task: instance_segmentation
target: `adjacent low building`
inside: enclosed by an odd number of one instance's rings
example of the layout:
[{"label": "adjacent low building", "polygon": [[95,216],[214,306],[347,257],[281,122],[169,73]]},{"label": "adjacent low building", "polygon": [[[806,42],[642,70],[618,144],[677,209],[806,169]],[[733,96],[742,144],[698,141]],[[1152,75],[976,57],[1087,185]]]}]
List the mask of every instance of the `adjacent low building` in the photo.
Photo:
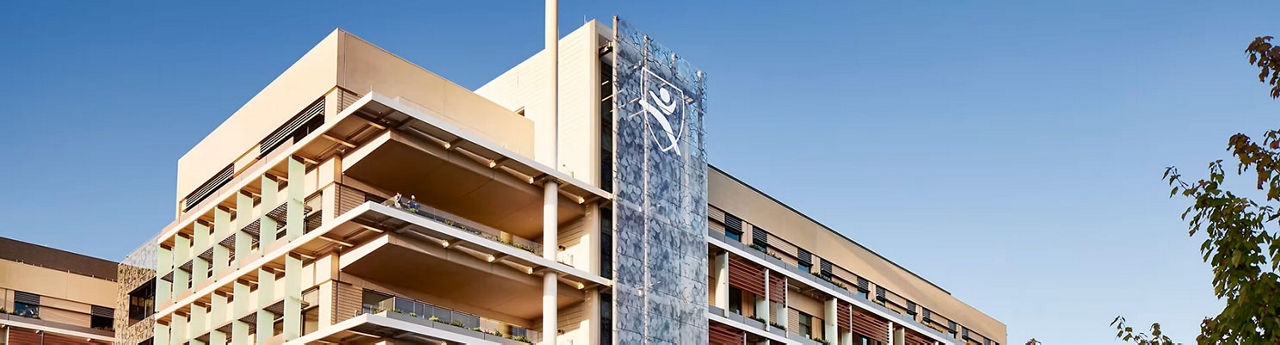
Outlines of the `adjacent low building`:
[{"label": "adjacent low building", "polygon": [[703,116],[707,114],[707,75],[646,35],[616,18],[611,24],[592,20],[560,40],[557,112],[550,111],[550,56],[539,52],[478,89],[471,91],[340,29],[327,36],[178,160],[173,222],[123,262],[106,283],[121,280],[111,301],[86,300],[84,305],[114,303],[119,343],[192,344],[523,344],[1005,344],[1005,326],[936,285],[705,162]]},{"label": "adjacent low building", "polygon": [[116,263],[109,261],[11,239],[0,237],[0,344],[14,345],[65,344],[111,344],[117,342],[114,331],[114,307],[116,303]]}]

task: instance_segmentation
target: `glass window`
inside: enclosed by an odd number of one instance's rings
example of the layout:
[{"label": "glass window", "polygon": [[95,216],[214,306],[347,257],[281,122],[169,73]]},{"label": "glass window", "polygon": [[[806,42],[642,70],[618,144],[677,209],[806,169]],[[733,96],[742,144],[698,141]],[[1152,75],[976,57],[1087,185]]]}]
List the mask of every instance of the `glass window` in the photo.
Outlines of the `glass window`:
[{"label": "glass window", "polygon": [[729,229],[726,229],[726,230],[725,234],[727,238],[735,241],[739,242],[743,241],[741,239],[742,233],[740,232],[736,232]]},{"label": "glass window", "polygon": [[741,290],[735,287],[729,287],[729,310],[734,313],[741,314],[742,299],[742,295]]},{"label": "glass window", "polygon": [[151,281],[137,288],[129,294],[129,319],[136,322],[145,319],[154,313],[155,285],[154,281]]},{"label": "glass window", "polygon": [[112,330],[113,328],[113,318],[95,315],[91,315],[91,320],[90,327],[95,329]]},{"label": "glass window", "polygon": [[803,312],[799,312],[799,329],[799,333],[807,337],[812,338],[812,316]]},{"label": "glass window", "polygon": [[803,271],[808,272],[812,272],[812,264],[810,263],[798,262],[798,267]]},{"label": "glass window", "polygon": [[39,318],[39,306],[37,305],[20,302],[14,302],[14,315],[32,318]]}]

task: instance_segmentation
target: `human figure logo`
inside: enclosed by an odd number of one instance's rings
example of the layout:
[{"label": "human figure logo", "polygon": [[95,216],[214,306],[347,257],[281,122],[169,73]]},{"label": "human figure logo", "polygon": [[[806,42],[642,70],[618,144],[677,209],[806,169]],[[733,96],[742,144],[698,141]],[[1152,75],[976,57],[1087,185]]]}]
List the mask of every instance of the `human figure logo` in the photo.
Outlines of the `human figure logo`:
[{"label": "human figure logo", "polygon": [[[653,120],[647,122],[654,141],[659,145],[661,152],[673,151],[676,155],[680,155],[679,143],[687,130],[685,111],[686,97],[682,90],[646,67],[643,74],[642,85],[643,94],[641,98],[641,104],[644,110]],[[656,129],[653,124],[657,124]]]}]

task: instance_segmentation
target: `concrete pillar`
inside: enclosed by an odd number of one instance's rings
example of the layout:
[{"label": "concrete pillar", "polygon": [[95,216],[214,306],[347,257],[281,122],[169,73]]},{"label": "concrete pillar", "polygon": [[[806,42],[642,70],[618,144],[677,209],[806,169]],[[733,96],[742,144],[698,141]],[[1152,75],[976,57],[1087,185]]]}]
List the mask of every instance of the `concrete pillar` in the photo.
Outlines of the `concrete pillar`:
[{"label": "concrete pillar", "polygon": [[264,174],[261,178],[260,212],[259,221],[259,246],[260,250],[266,247],[275,241],[277,222],[267,214],[277,206],[277,196],[279,188],[278,183],[275,177],[269,174]]},{"label": "concrete pillar", "polygon": [[[554,262],[557,256],[558,249],[558,184],[553,181],[548,181],[544,185],[543,226],[543,257]],[[557,300],[558,288],[557,273],[547,270],[544,275],[543,283],[542,310],[543,325],[542,330],[543,344],[556,344],[558,329],[558,305]]]},{"label": "concrete pillar", "polygon": [[892,341],[893,345],[905,345],[905,328],[901,327],[895,327],[891,322],[891,328],[893,329],[892,336]]},{"label": "concrete pillar", "polygon": [[839,340],[837,322],[837,314],[836,309],[838,305],[836,298],[832,297],[827,300],[824,305],[824,314],[823,339],[830,341]]},{"label": "concrete pillar", "polygon": [[714,298],[713,305],[719,308],[728,310],[729,298],[728,258],[728,252],[720,252],[714,259],[713,265],[714,283],[712,292]]},{"label": "concrete pillar", "polygon": [[285,257],[286,265],[285,263],[284,311],[283,333],[285,341],[293,340],[301,336],[302,326],[302,314],[301,310],[302,296],[302,290],[301,283],[303,271],[302,258],[290,254]]},{"label": "concrete pillar", "polygon": [[853,336],[852,332],[846,330],[842,330],[840,336],[841,336],[839,344],[846,345],[854,345],[853,341]]},{"label": "concrete pillar", "polygon": [[286,238],[291,241],[302,236],[305,224],[304,220],[305,214],[304,206],[305,190],[305,163],[295,156],[288,159],[288,176],[286,216],[285,233]]},{"label": "concrete pillar", "polygon": [[764,281],[765,292],[763,296],[757,296],[755,302],[755,309],[756,317],[765,320],[766,326],[774,320],[770,316],[770,304],[769,299],[771,291],[769,278],[770,274],[770,270],[765,270]]}]

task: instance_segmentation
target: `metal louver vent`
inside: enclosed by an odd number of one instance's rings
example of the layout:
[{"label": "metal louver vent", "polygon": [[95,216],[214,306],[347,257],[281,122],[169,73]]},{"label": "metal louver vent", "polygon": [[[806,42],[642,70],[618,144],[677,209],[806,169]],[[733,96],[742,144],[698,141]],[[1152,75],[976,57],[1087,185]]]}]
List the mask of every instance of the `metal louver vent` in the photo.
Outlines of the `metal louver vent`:
[{"label": "metal louver vent", "polygon": [[216,174],[195,191],[190,194],[185,198],[183,207],[184,211],[188,211],[196,205],[211,195],[218,189],[230,181],[234,170],[234,164],[230,164]]},{"label": "metal louver vent", "polygon": [[761,228],[757,227],[753,227],[753,235],[752,240],[754,244],[761,246],[768,246],[768,232]]},{"label": "metal louver vent", "polygon": [[91,315],[110,318],[114,318],[114,309],[112,308],[104,307],[95,305],[91,305]]},{"label": "metal louver vent", "polygon": [[799,249],[798,256],[798,261],[801,263],[805,264],[812,265],[812,260],[810,252],[807,251],[803,249]]},{"label": "metal louver vent", "polygon": [[279,128],[264,140],[260,146],[260,156],[264,156],[268,153],[281,145],[293,135],[302,126],[323,113],[324,107],[323,97],[309,106],[304,110],[283,126]]},{"label": "metal louver vent", "polygon": [[31,305],[40,305],[40,295],[19,291],[14,291],[14,301]]},{"label": "metal louver vent", "polygon": [[731,214],[725,213],[725,221],[724,223],[727,230],[739,234],[743,233],[742,227],[742,223],[741,219]]}]

